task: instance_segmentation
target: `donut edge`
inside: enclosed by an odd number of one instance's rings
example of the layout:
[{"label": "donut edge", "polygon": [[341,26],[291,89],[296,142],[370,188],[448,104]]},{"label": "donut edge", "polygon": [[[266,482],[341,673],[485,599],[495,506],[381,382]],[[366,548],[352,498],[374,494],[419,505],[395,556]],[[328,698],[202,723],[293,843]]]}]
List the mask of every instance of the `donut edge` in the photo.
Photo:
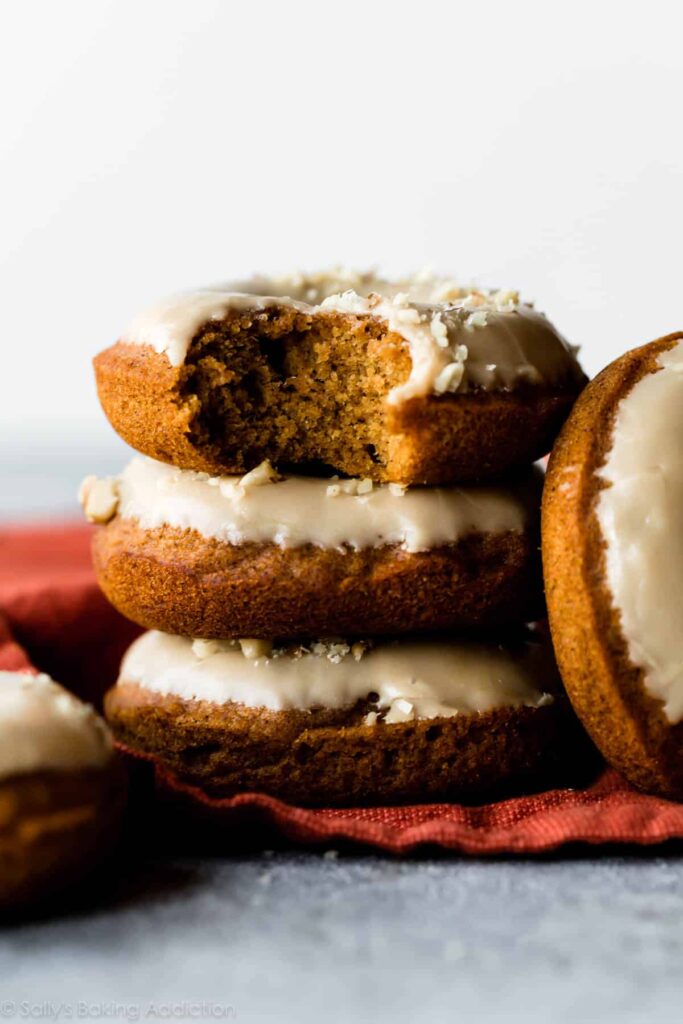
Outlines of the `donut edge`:
[{"label": "donut edge", "polygon": [[117,517],[93,534],[93,565],[100,588],[117,610],[141,626],[172,634],[222,639],[229,637],[308,637],[320,635],[389,635],[445,629],[482,628],[538,619],[543,613],[538,521],[531,522],[524,531],[465,535],[458,543],[411,554],[395,546],[343,551],[308,546],[284,549],[272,544],[229,545],[191,530],[163,527],[147,530],[135,521]]},{"label": "donut edge", "polygon": [[595,767],[594,751],[562,693],[550,705],[538,708],[506,708],[483,713],[392,724],[364,725],[363,718],[371,706],[363,701],[352,708],[274,711],[235,704],[217,705],[158,694],[122,679],[105,697],[105,714],[119,744],[153,758],[182,783],[197,787],[211,797],[224,798],[256,790],[296,804],[334,806],[413,802],[447,798],[473,799],[501,794],[516,786],[539,788],[562,782],[569,766],[584,773]]},{"label": "donut edge", "polygon": [[[547,453],[581,389],[582,384],[552,389],[529,388],[519,391],[497,391],[414,398],[387,410],[390,456],[386,468],[376,464],[368,454],[360,464],[350,454],[349,461],[331,468],[353,476],[365,476],[379,482],[432,485],[494,479],[529,464]],[[184,392],[192,371],[191,365],[172,367],[165,356],[148,347],[118,342],[96,355],[94,365],[99,401],[112,427],[125,442],[144,455],[180,468],[219,474],[241,474],[254,467],[242,459],[228,460],[214,446],[192,439],[193,424],[201,411],[198,397]],[[275,452],[263,451],[258,458],[268,458],[274,463],[281,462]]]},{"label": "donut edge", "polygon": [[115,754],[110,763],[101,769],[64,772],[34,772],[0,781],[0,910],[9,916],[46,911],[66,899],[70,901],[75,888],[80,893],[85,881],[95,878],[115,849],[122,832],[128,793],[127,773],[120,756]]},{"label": "donut edge", "polygon": [[606,484],[596,475],[611,449],[614,424],[619,404],[642,378],[656,369],[658,357],[683,339],[679,331],[635,349],[609,364],[582,392],[550,455],[542,503],[542,559],[549,623],[560,674],[577,715],[608,762],[638,788],[677,799],[683,799],[683,723],[672,725],[666,720],[661,702],[646,693],[643,670],[630,662],[619,616],[606,580],[606,546],[597,517],[597,498]]}]

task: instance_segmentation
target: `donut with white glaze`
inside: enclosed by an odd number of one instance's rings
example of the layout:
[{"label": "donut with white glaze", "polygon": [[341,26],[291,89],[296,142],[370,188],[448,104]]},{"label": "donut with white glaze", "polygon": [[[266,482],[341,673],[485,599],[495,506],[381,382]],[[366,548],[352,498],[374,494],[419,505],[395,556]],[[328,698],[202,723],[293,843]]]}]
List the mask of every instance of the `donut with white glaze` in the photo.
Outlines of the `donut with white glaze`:
[{"label": "donut with white glaze", "polygon": [[600,373],[581,395],[553,451],[547,472],[542,519],[544,574],[550,624],[560,671],[576,711],[605,758],[639,788],[683,800],[683,343],[683,334],[678,332],[627,353]]},{"label": "donut with white glaze", "polygon": [[179,295],[138,316],[116,343],[95,357],[95,368],[100,401],[114,428],[128,444],[154,459],[212,475],[245,474],[266,459],[282,467],[310,465],[358,477],[409,484],[438,484],[495,478],[545,455],[585,381],[574,351],[546,318],[512,292],[486,292],[460,287],[444,279],[422,278],[391,282],[366,274],[321,274],[282,279],[262,278]]}]

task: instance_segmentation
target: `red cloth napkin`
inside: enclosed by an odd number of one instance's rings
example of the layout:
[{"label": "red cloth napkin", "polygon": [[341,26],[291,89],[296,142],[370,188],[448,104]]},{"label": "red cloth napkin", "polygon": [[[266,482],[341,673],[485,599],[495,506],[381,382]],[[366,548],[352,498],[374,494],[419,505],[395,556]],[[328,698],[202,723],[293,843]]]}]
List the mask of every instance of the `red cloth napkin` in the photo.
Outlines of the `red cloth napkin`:
[{"label": "red cloth napkin", "polygon": [[[157,796],[229,833],[265,824],[300,843],[354,841],[398,854],[428,844],[472,854],[529,853],[551,850],[571,842],[652,844],[683,836],[683,805],[638,793],[613,770],[605,770],[597,781],[584,790],[558,789],[476,807],[446,803],[391,807],[335,809],[309,809],[291,806],[263,794],[247,793],[225,800],[210,799],[199,791],[181,784],[159,765],[154,766]],[[90,566],[89,527],[54,525],[0,530],[0,669],[38,668],[48,672],[77,693],[97,704],[114,680],[120,656],[139,630],[119,616],[99,594]]]}]

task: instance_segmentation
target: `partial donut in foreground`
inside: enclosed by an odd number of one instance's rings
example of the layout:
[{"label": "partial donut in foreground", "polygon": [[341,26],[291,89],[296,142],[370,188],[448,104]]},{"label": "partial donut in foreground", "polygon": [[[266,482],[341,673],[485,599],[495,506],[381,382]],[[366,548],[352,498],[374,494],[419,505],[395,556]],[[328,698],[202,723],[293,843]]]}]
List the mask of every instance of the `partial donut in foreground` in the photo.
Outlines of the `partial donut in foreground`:
[{"label": "partial donut in foreground", "polygon": [[26,908],[37,909],[68,889],[79,887],[87,875],[108,854],[119,832],[126,796],[125,775],[113,751],[110,733],[95,712],[44,675],[0,672],[0,909],[13,912]]}]

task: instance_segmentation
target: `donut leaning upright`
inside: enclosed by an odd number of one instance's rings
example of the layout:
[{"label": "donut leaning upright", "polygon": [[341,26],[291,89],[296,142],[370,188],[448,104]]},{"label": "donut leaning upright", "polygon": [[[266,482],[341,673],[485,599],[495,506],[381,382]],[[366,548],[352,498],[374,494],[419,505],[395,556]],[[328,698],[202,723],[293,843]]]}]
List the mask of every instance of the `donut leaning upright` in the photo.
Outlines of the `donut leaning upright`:
[{"label": "donut leaning upright", "polygon": [[550,623],[562,677],[577,712],[605,758],[639,788],[683,799],[683,532],[680,521],[683,504],[683,335],[678,332],[626,353],[599,374],[580,397],[551,455],[543,505],[543,558]]}]

